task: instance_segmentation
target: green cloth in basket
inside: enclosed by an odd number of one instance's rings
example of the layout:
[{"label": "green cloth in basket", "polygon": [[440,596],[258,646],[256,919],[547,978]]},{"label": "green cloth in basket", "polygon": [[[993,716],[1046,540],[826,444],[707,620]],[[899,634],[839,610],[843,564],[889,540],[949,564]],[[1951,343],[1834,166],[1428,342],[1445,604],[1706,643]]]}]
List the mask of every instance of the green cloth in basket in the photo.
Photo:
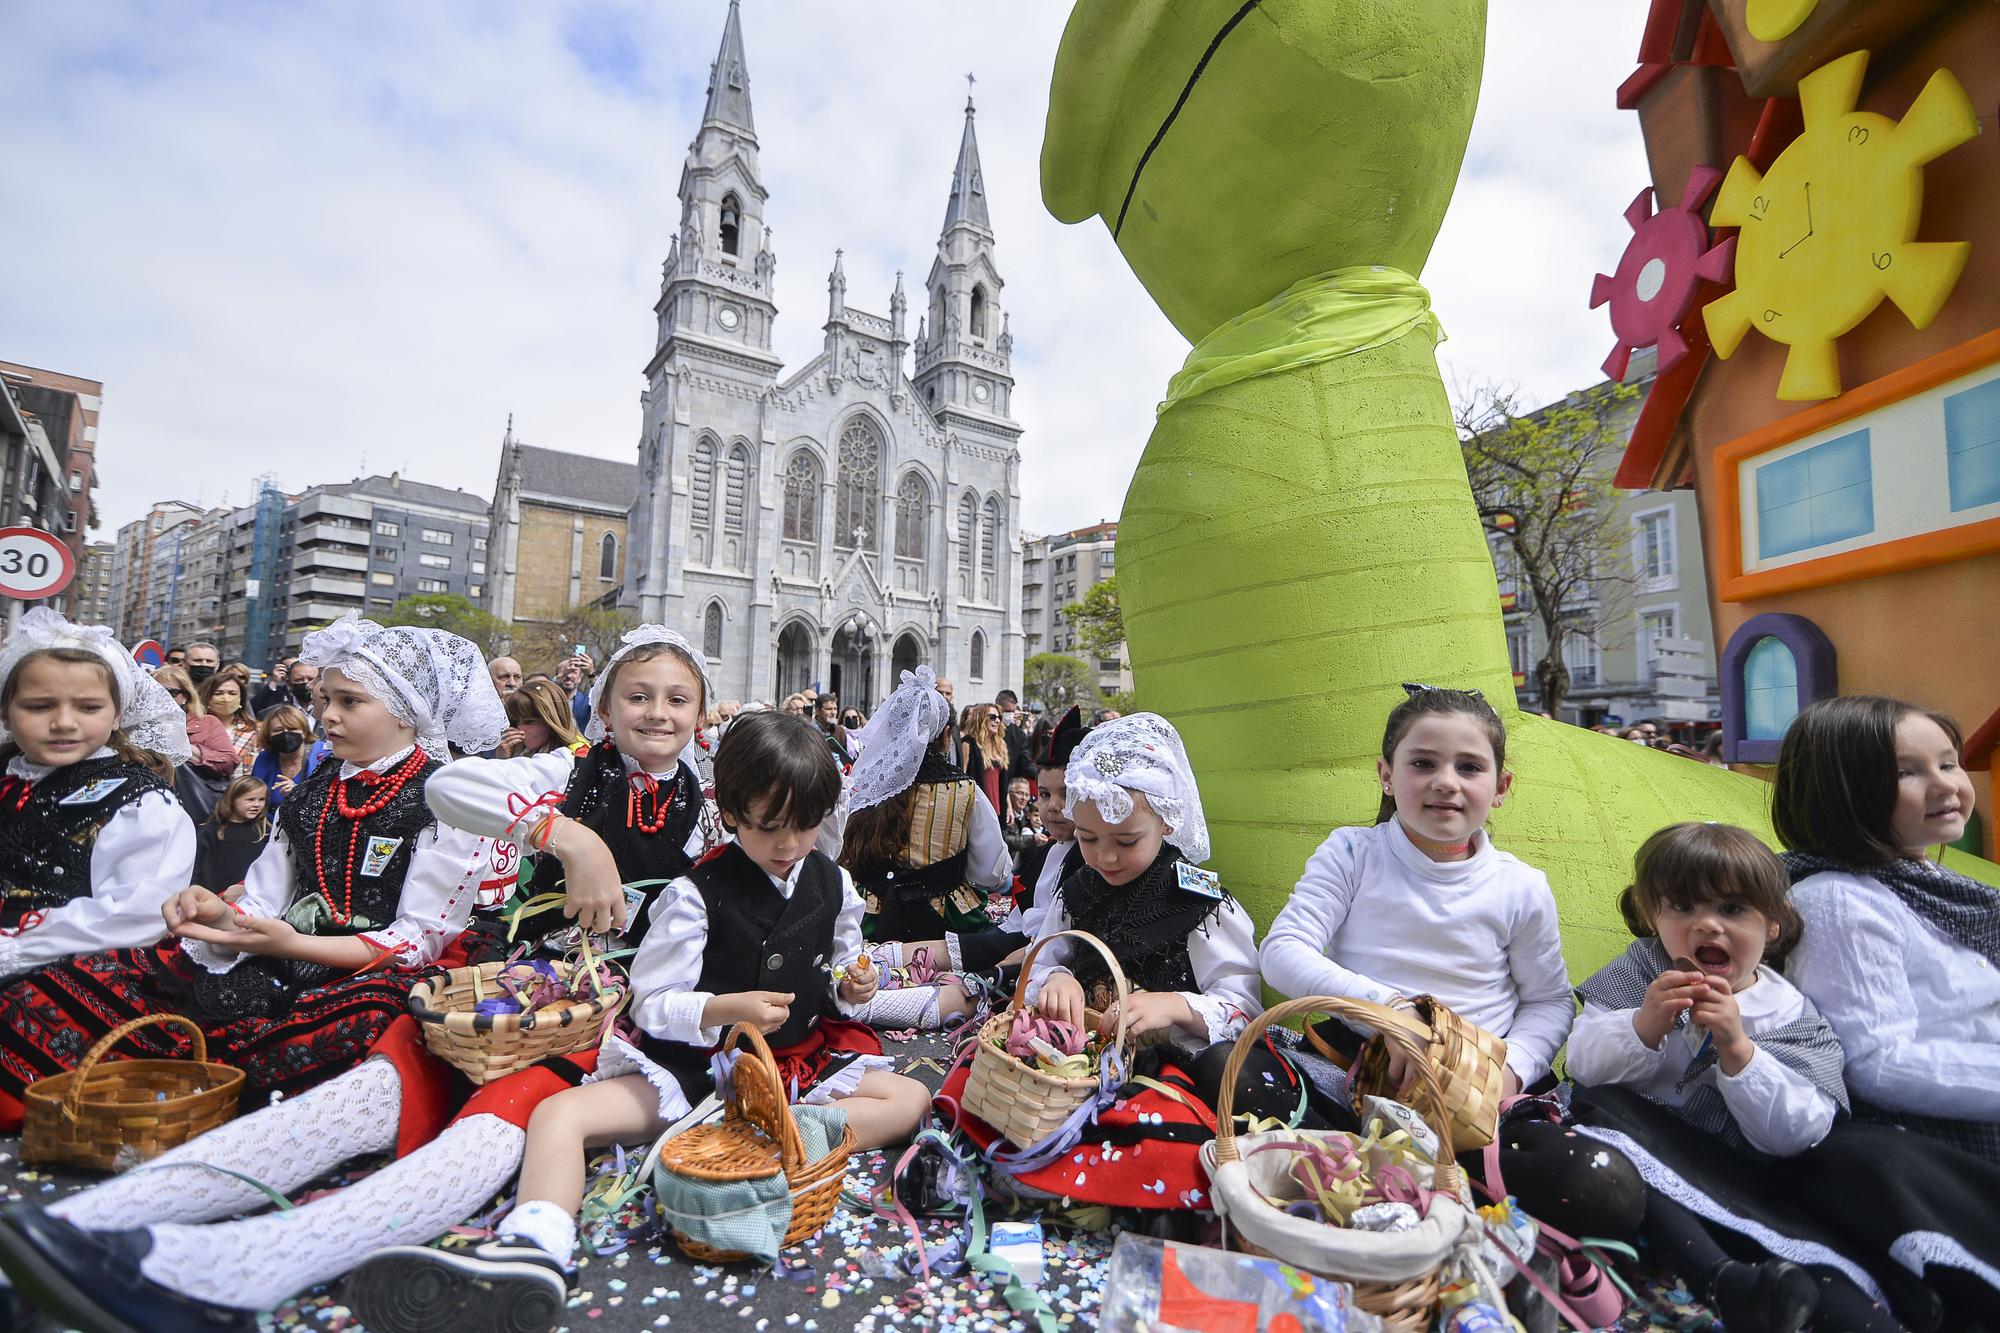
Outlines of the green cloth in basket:
[{"label": "green cloth in basket", "polygon": [[[763,1264],[774,1263],[793,1215],[789,1182],[781,1170],[758,1180],[719,1182],[689,1178],[671,1172],[663,1163],[655,1168],[653,1182],[659,1205],[669,1226],[714,1248],[747,1253]],[[834,1106],[796,1105],[791,1108],[798,1125],[806,1163],[817,1162],[842,1140],[848,1122],[844,1111]]]}]

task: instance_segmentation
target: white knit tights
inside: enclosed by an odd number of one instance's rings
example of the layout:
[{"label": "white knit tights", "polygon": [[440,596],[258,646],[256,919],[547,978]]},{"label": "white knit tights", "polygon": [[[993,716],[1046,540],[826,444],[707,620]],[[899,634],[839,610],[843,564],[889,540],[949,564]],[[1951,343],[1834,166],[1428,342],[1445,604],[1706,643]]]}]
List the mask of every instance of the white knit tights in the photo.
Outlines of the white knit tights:
[{"label": "white knit tights", "polygon": [[388,1245],[428,1243],[471,1216],[512,1181],[521,1166],[526,1131],[494,1116],[476,1115],[453,1124],[432,1143],[344,1189],[293,1210],[203,1226],[168,1224],[151,1226],[154,1245],[140,1264],[146,1276],[175,1290],[213,1303],[254,1310],[269,1309],[305,1288],[345,1274],[369,1254]]},{"label": "white knit tights", "polygon": [[400,1109],[400,1078],[387,1060],[371,1060],[307,1092],[231,1121],[139,1167],[54,1204],[49,1211],[72,1224],[89,1229],[121,1229],[152,1222],[201,1222],[230,1217],[268,1205],[268,1196],[244,1182],[195,1162],[246,1174],[287,1195],[354,1157],[389,1151],[395,1145]]}]

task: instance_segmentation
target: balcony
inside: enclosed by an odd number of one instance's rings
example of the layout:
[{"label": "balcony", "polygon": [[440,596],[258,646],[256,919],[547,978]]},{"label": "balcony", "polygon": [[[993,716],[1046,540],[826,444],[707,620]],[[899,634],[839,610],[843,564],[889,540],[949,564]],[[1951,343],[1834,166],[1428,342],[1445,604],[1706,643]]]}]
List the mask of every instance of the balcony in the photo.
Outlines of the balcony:
[{"label": "balcony", "polygon": [[368,572],[368,556],[359,550],[350,551],[334,547],[314,547],[296,550],[292,564],[295,571],[302,572],[312,569],[327,569],[348,571],[359,574]]},{"label": "balcony", "polygon": [[350,597],[358,600],[365,595],[365,582],[360,579],[347,579],[324,576],[309,576],[302,578],[294,578],[289,587],[289,595],[295,601],[301,598],[321,595],[337,597]]},{"label": "balcony", "polygon": [[309,525],[301,525],[295,533],[295,545],[299,548],[329,544],[365,549],[370,543],[371,529],[366,526],[353,526],[331,523],[317,523]]},{"label": "balcony", "polygon": [[302,501],[297,508],[297,519],[302,525],[322,516],[347,518],[359,521],[365,527],[372,521],[373,507],[370,501],[322,493]]},{"label": "balcony", "polygon": [[285,611],[285,623],[292,624],[330,622],[353,610],[360,610],[361,604],[358,599],[352,603],[339,603],[320,601],[294,602]]}]

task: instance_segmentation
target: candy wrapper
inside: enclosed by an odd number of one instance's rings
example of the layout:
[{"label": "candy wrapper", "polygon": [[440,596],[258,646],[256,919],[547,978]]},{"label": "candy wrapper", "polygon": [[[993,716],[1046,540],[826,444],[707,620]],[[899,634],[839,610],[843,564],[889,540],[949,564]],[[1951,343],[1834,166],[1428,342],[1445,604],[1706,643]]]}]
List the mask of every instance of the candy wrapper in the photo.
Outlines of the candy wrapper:
[{"label": "candy wrapper", "polygon": [[1354,1229],[1375,1232],[1401,1232],[1415,1229],[1422,1220],[1416,1208],[1410,1204],[1398,1202],[1383,1202],[1366,1205],[1356,1209],[1349,1217],[1349,1225]]},{"label": "candy wrapper", "polygon": [[1538,1225],[1510,1194],[1501,1201],[1476,1209],[1485,1226],[1486,1262],[1495,1272],[1511,1272],[1514,1266],[1505,1256],[1510,1253],[1522,1264],[1528,1263],[1535,1254],[1538,1237]]},{"label": "candy wrapper", "polygon": [[1446,1315],[1441,1326],[1443,1333],[1518,1333],[1519,1325],[1505,1312],[1487,1303],[1474,1301],[1461,1305]]},{"label": "candy wrapper", "polygon": [[1362,1099],[1361,1120],[1365,1130],[1379,1122],[1378,1138],[1389,1142],[1397,1132],[1407,1135],[1409,1145],[1421,1159],[1434,1165],[1437,1161],[1439,1146],[1436,1134],[1413,1109],[1401,1103],[1382,1096],[1367,1096]]},{"label": "candy wrapper", "polygon": [[1314,1333],[1382,1333],[1382,1322],[1354,1305],[1351,1285],[1295,1269],[1273,1260],[1128,1234],[1118,1236],[1104,1288],[1104,1304],[1097,1326],[1099,1333],[1214,1333],[1218,1330],[1310,1330]]}]

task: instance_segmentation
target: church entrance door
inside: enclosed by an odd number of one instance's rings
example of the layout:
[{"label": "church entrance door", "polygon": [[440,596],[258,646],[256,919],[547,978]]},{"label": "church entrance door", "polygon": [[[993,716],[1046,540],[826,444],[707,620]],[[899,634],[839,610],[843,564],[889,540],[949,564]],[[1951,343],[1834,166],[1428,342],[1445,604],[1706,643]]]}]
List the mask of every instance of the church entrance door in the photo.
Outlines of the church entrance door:
[{"label": "church entrance door", "polygon": [[878,701],[875,693],[874,672],[875,646],[871,635],[851,621],[835,635],[832,646],[829,685],[845,706],[853,706],[871,714]]},{"label": "church entrance door", "polygon": [[813,636],[805,626],[795,620],[787,624],[780,632],[777,651],[777,674],[774,704],[780,705],[789,694],[801,692],[812,684],[815,654]]},{"label": "church entrance door", "polygon": [[914,635],[906,632],[896,639],[892,652],[891,674],[893,682],[900,683],[903,672],[915,670],[922,660],[922,647]]}]

